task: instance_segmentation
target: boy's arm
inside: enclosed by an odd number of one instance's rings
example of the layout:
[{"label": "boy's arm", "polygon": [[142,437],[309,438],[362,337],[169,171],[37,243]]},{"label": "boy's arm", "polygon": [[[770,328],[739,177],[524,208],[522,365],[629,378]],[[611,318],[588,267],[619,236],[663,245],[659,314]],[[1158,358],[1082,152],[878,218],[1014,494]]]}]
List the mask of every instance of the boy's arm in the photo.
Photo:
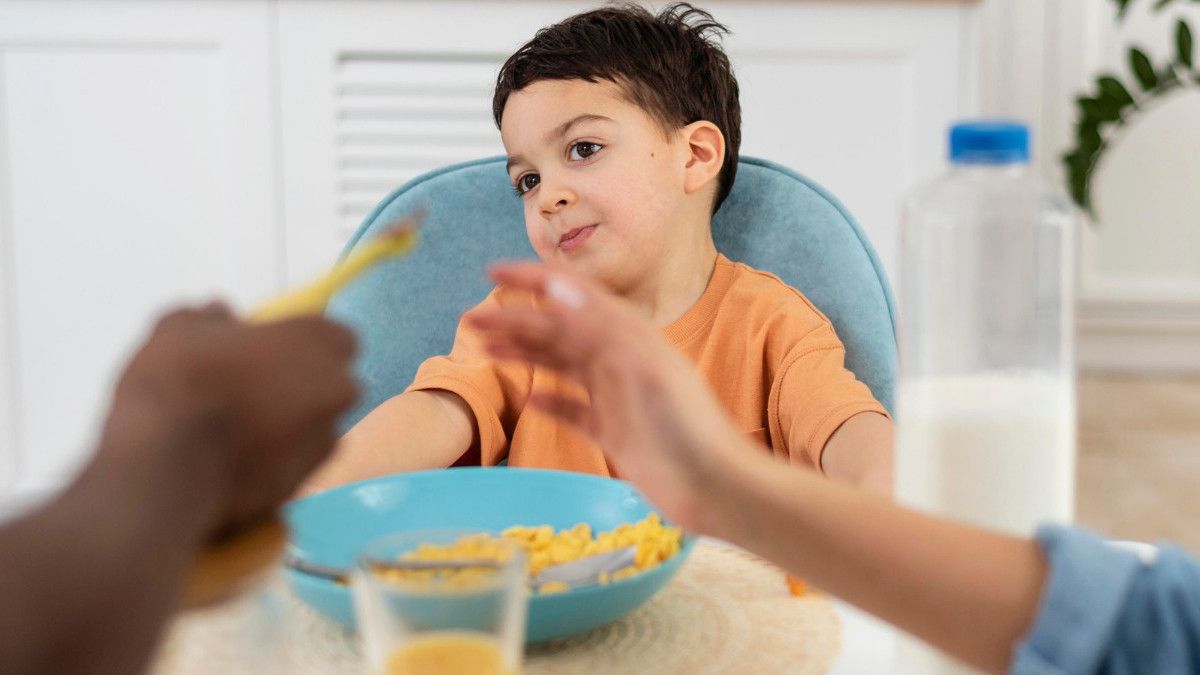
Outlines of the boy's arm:
[{"label": "boy's arm", "polygon": [[447,467],[478,443],[477,423],[468,405],[458,394],[443,390],[415,390],[395,396],[374,409],[343,436],[331,459],[314,474],[299,492],[304,495],[358,480],[394,473]]},{"label": "boy's arm", "polygon": [[520,364],[497,364],[486,352],[479,336],[470,326],[469,317],[474,313],[508,305],[529,306],[533,297],[523,293],[514,298],[498,287],[475,307],[463,314],[449,355],[431,357],[421,364],[409,389],[377,406],[342,437],[332,458],[312,476],[299,494],[303,495],[358,480],[400,472],[446,468],[466,453],[478,450],[490,464],[503,457],[508,445],[501,419],[505,411],[519,410],[525,403],[532,380],[531,370]]},{"label": "boy's arm", "polygon": [[826,444],[821,459],[822,469],[827,476],[845,481],[873,494],[889,498],[893,493],[893,425],[891,420],[885,416],[874,412],[865,412],[852,416],[832,435]]},{"label": "boy's arm", "polygon": [[769,413],[774,425],[772,442],[786,448],[792,461],[820,470],[828,477],[846,482],[874,494],[888,497],[892,496],[893,425],[884,408],[875,398],[869,388],[846,368],[844,347],[831,326],[826,322],[822,328],[810,332],[795,342],[788,358],[784,360],[776,389],[769,403]]}]

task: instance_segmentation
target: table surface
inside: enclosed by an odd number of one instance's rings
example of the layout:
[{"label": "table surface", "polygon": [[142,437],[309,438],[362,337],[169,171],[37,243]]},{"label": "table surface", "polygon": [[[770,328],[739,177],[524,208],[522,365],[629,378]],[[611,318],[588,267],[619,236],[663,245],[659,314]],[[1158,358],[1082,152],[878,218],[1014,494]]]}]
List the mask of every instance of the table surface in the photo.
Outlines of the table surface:
[{"label": "table surface", "polygon": [[[814,591],[799,599],[788,594],[782,570],[746,552],[714,540],[702,539],[678,575],[652,601],[623,619],[588,634],[527,649],[523,675],[583,675],[637,673],[768,673],[851,675],[891,672],[897,634],[892,628],[853,608]],[[197,675],[201,673],[318,675],[366,672],[356,639],[288,594],[278,576],[257,591],[217,608],[178,617],[171,625],[151,672],[155,675]]]}]

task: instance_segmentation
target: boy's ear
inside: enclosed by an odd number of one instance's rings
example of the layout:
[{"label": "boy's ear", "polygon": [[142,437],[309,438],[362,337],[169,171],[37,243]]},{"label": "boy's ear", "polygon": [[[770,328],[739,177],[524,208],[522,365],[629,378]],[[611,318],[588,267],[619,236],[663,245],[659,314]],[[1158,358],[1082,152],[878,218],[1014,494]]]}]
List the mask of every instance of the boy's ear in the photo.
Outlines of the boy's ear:
[{"label": "boy's ear", "polygon": [[681,132],[688,151],[685,169],[685,193],[690,194],[706,187],[719,175],[725,156],[725,140],[722,133],[716,125],[711,122],[701,120],[685,126]]}]

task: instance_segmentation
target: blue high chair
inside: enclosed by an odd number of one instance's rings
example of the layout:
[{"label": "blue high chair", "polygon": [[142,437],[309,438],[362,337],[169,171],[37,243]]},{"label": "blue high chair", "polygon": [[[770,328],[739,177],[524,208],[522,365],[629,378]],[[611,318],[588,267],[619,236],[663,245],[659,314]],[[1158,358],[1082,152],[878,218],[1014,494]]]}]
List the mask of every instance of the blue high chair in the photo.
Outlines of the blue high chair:
[{"label": "blue high chair", "polygon": [[[410,257],[375,268],[332,300],[327,313],[351,327],[359,337],[360,354],[356,366],[363,392],[359,404],[342,421],[347,429],[379,404],[404,390],[425,358],[450,351],[460,315],[483,299],[491,288],[484,269],[493,260],[535,258],[525,234],[522,201],[513,195],[502,157],[492,157],[445,167],[414,179],[387,196],[364,221],[347,246],[348,251],[399,218],[418,209],[425,210],[420,245]],[[776,163],[742,156],[732,191],[713,219],[715,247],[730,259],[773,273],[802,292],[830,319],[846,348],[847,366],[890,411],[897,358],[893,302],[887,278],[874,252],[855,220],[836,199],[810,180]]]}]

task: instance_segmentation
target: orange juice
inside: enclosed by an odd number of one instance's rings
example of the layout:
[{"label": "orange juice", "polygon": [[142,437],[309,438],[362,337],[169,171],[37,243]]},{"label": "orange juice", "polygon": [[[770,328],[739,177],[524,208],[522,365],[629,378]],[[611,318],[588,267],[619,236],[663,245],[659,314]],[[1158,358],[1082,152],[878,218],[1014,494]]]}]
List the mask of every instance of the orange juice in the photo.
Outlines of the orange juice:
[{"label": "orange juice", "polygon": [[464,632],[439,632],[415,638],[405,646],[395,651],[388,660],[382,675],[516,675],[515,671],[507,669],[498,643],[494,638],[476,633]]}]

